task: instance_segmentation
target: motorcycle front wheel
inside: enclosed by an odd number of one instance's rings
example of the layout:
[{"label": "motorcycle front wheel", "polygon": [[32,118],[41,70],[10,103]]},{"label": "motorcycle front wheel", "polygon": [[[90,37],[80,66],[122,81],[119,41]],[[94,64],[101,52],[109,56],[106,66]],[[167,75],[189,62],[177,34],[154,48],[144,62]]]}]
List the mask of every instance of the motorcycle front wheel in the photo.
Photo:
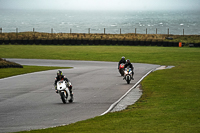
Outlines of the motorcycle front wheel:
[{"label": "motorcycle front wheel", "polygon": [[128,75],[126,78],[127,84],[130,84],[131,79],[129,78],[132,78]]},{"label": "motorcycle front wheel", "polygon": [[130,84],[130,80],[127,80],[127,84]]},{"label": "motorcycle front wheel", "polygon": [[60,94],[62,102],[65,104],[66,104],[66,99],[64,93],[65,92],[61,92]]}]

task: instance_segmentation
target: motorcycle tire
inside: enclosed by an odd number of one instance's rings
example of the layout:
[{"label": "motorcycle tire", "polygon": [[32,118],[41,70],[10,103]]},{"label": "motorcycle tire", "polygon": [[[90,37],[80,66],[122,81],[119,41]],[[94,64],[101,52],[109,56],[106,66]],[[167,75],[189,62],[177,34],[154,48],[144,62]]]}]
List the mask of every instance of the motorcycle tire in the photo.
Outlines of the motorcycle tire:
[{"label": "motorcycle tire", "polygon": [[121,76],[124,76],[124,73],[121,73]]},{"label": "motorcycle tire", "polygon": [[124,70],[122,68],[120,71],[121,76],[124,76]]},{"label": "motorcycle tire", "polygon": [[127,80],[127,84],[130,84],[130,80]]},{"label": "motorcycle tire", "polygon": [[61,92],[60,94],[62,102],[65,104],[66,104],[66,99],[64,93],[65,92]]}]

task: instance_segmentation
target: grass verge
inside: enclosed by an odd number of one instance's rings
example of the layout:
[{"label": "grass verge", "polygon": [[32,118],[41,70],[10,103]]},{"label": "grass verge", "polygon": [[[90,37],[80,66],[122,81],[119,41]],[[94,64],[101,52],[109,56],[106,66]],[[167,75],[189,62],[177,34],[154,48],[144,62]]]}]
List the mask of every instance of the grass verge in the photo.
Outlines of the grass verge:
[{"label": "grass verge", "polygon": [[62,68],[67,69],[70,67],[55,67],[39,66],[23,66],[23,68],[1,68],[0,71],[0,79],[3,78],[4,78],[17,75],[29,73],[41,71],[43,71],[57,69],[64,69]]},{"label": "grass verge", "polygon": [[191,132],[196,133],[200,132],[200,99],[199,101],[200,93],[200,84],[199,80],[200,74],[200,48],[188,48],[152,47],[142,47],[120,46],[26,46],[0,45],[0,51],[2,58],[29,58],[66,59],[87,60],[118,61],[122,55],[134,62],[141,63],[147,63],[165,65],[171,65],[176,66],[173,69],[159,70],[152,73],[142,81],[143,96],[134,104],[130,106],[125,110],[113,113],[109,113],[103,116],[98,116],[94,118],[65,126],[40,130],[29,131],[32,132],[52,132],[91,133],[114,132],[118,133],[125,132],[123,133],[144,132],[152,133],[157,132],[171,133],[182,132]]}]

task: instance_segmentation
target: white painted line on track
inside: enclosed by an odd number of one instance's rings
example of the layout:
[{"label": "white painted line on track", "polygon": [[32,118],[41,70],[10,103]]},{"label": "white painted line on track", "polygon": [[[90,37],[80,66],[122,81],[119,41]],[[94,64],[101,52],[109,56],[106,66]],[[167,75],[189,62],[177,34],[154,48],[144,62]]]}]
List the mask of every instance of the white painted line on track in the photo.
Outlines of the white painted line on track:
[{"label": "white painted line on track", "polygon": [[1,80],[5,80],[15,78],[23,76],[28,74],[32,74],[30,73],[25,73],[27,74],[22,74],[13,76],[7,77],[0,79]]},{"label": "white painted line on track", "polygon": [[127,96],[129,92],[137,86],[143,79],[153,71],[153,69],[151,70],[138,81],[135,85],[131,88],[118,100],[110,106],[108,110],[107,110],[103,113],[99,116],[101,116],[106,114],[112,110],[123,98]]}]

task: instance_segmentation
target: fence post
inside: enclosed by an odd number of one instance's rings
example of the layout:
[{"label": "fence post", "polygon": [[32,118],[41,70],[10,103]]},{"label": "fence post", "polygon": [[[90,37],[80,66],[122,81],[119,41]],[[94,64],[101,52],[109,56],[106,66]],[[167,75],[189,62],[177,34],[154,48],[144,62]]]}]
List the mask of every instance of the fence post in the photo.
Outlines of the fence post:
[{"label": "fence post", "polygon": [[0,33],[2,33],[2,28],[0,28]]},{"label": "fence post", "polygon": [[146,29],[146,35],[147,33],[147,27]]},{"label": "fence post", "polygon": [[136,27],[135,29],[135,35],[136,33]]},{"label": "fence post", "polygon": [[184,35],[184,28],[183,30],[183,37]]},{"label": "fence post", "polygon": [[105,33],[105,27],[104,29],[104,35]]},{"label": "fence post", "polygon": [[90,34],[90,28],[88,28],[88,34]]},{"label": "fence post", "polygon": [[18,28],[16,28],[16,38],[18,38]]},{"label": "fence post", "polygon": [[72,33],[72,29],[70,27],[70,35]]},{"label": "fence post", "polygon": [[169,35],[169,27],[168,29],[168,37]]},{"label": "fence post", "polygon": [[35,40],[35,29],[33,27],[33,36]]},{"label": "fence post", "polygon": [[53,28],[51,28],[51,34],[53,34]]},{"label": "fence post", "polygon": [[156,35],[157,33],[157,27],[156,29]]},{"label": "fence post", "polygon": [[120,29],[120,35],[121,33],[121,27]]}]

